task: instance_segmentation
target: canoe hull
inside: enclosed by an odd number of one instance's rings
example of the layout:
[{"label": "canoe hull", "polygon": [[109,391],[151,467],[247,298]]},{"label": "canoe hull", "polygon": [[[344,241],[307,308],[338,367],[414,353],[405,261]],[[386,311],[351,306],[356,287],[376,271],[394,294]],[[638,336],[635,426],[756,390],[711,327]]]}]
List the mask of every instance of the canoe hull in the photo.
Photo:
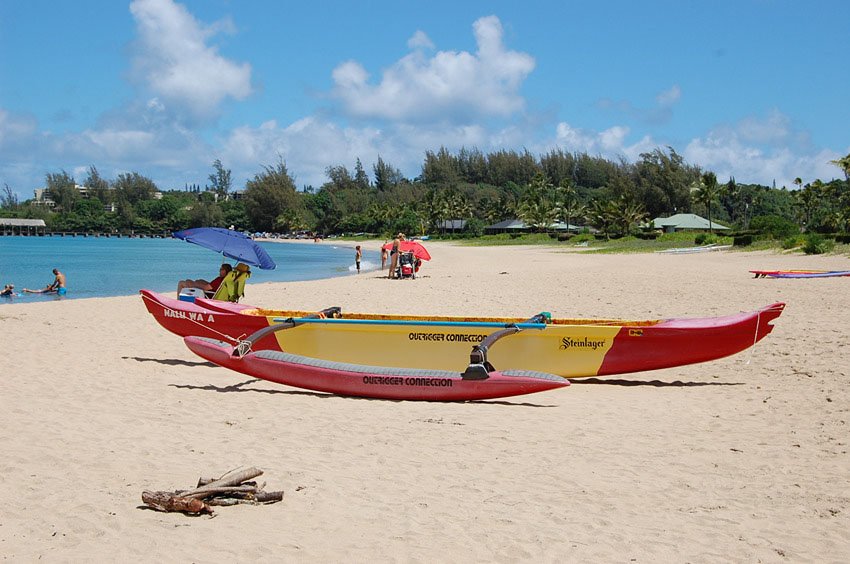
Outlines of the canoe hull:
[{"label": "canoe hull", "polygon": [[250,353],[240,358],[232,356],[233,347],[221,341],[196,337],[187,337],[183,340],[191,350],[200,356],[220,366],[269,381],[310,390],[350,396],[398,400],[442,401],[464,401],[501,398],[550,390],[568,386],[570,382],[557,376],[526,371],[512,372],[492,371],[485,380],[464,380],[459,372],[403,368],[389,369],[382,367],[336,363],[268,350]]},{"label": "canoe hull", "polygon": [[[640,321],[594,320],[555,320],[539,329],[528,329],[502,339],[489,350],[488,359],[495,368],[509,367],[556,374],[566,378],[575,378],[629,373],[673,367],[723,358],[752,346],[773,331],[772,321],[782,314],[785,304],[777,303],[753,312],[713,318]],[[328,319],[277,332],[251,345],[253,350],[275,350],[336,362],[401,368],[405,367],[458,371],[467,366],[472,348],[495,330],[486,324],[502,326],[517,319],[485,318],[477,319],[386,316],[351,314],[341,319]],[[280,312],[276,315],[251,308],[228,311],[226,305],[215,311],[198,305],[167,298],[142,290],[148,309],[162,326],[180,336],[199,336],[235,343],[256,331],[287,318],[306,314],[302,312]]]}]

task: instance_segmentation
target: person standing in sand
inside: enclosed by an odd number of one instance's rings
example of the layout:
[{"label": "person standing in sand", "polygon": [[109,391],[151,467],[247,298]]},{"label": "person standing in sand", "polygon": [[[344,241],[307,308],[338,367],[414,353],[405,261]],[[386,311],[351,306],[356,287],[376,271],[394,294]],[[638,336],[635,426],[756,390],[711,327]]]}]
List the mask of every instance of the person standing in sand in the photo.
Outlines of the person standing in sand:
[{"label": "person standing in sand", "polygon": [[55,277],[53,282],[44,288],[37,290],[31,290],[24,287],[23,292],[28,293],[55,293],[61,296],[67,294],[66,279],[64,274],[55,268],[52,271]]},{"label": "person standing in sand", "polygon": [[395,239],[394,237],[391,253],[390,251],[390,258],[391,260],[389,273],[387,277],[391,279],[395,278],[395,271],[397,267],[398,263],[399,253],[401,241],[405,239],[404,233],[399,232]]},{"label": "person standing in sand", "polygon": [[[381,251],[381,270],[383,271],[386,267],[387,260],[389,252],[385,247],[386,246],[382,246]],[[388,241],[385,241],[384,245],[386,245]]]}]

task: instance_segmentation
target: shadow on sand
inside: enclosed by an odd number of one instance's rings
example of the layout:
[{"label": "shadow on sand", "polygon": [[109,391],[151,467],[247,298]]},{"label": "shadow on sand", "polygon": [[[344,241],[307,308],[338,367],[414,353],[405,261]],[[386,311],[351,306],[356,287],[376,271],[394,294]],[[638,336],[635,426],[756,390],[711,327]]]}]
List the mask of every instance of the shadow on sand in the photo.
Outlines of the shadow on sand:
[{"label": "shadow on sand", "polygon": [[198,361],[188,361],[180,359],[162,359],[138,357],[130,357],[124,356],[123,359],[127,359],[134,360],[138,362],[153,362],[173,366],[197,366],[218,367],[214,363],[206,361],[202,362]]},{"label": "shadow on sand", "polygon": [[744,385],[744,383],[714,382],[683,382],[681,381],[665,382],[658,380],[652,380],[648,381],[640,380],[614,379],[586,378],[570,379],[571,385],[593,384],[598,385],[635,386],[670,387],[690,387],[713,386],[733,386]]}]

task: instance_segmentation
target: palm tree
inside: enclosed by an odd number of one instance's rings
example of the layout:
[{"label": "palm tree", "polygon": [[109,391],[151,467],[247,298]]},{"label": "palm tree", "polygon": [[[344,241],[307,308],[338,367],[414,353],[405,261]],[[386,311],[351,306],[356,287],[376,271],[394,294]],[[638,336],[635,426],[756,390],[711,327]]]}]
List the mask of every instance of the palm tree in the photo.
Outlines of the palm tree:
[{"label": "palm tree", "polygon": [[841,168],[845,175],[845,180],[850,180],[850,154],[840,159],[828,161],[832,164],[834,164],[840,168]]},{"label": "palm tree", "polygon": [[552,186],[542,173],[537,173],[527,187],[526,193],[517,209],[520,218],[529,226],[540,232],[547,230],[557,218],[558,210],[549,197]]},{"label": "palm tree", "polygon": [[590,208],[588,212],[588,217],[592,224],[596,227],[606,236],[606,240],[610,238],[611,227],[616,223],[617,209],[613,202],[598,199],[592,201]]},{"label": "palm tree", "polygon": [[710,233],[713,233],[712,212],[712,204],[719,196],[722,188],[718,185],[716,175],[712,172],[706,172],[701,177],[695,192],[695,197],[698,202],[702,203],[706,206],[709,224]]},{"label": "palm tree", "polygon": [[520,219],[528,226],[539,232],[545,231],[555,220],[557,216],[557,210],[552,204],[544,199],[527,199],[518,207],[518,214]]},{"label": "palm tree", "polygon": [[583,207],[578,201],[578,195],[576,190],[572,185],[571,179],[565,177],[561,182],[559,187],[556,190],[556,204],[560,217],[566,220],[568,227],[571,223],[571,220],[574,215],[579,215],[583,212]]},{"label": "palm tree", "polygon": [[800,210],[800,216],[806,230],[809,230],[811,221],[814,211],[819,204],[819,191],[817,185],[807,184],[804,188],[795,192],[796,205]]},{"label": "palm tree", "polygon": [[613,207],[614,214],[612,219],[615,224],[619,225],[622,231],[623,235],[628,235],[632,225],[637,224],[645,220],[648,215],[643,205],[639,203],[633,202],[623,196],[617,201]]}]

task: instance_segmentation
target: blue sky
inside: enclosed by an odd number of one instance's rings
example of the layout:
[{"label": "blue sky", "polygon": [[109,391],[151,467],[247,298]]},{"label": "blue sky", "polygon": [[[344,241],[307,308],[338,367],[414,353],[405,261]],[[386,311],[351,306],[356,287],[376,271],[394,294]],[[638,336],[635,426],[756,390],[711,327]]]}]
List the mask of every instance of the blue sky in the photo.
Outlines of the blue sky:
[{"label": "blue sky", "polygon": [[400,1],[320,2],[201,0],[68,1],[0,0],[0,180],[25,199],[44,184],[45,173],[66,170],[81,182],[91,164],[107,179],[131,170],[150,177],[163,189],[207,183],[215,158],[232,170],[235,188],[282,158],[299,185],[322,185],[328,165],[353,166],[359,156],[368,173],[379,156],[411,178],[419,174],[426,150],[528,150],[536,156],[557,148],[635,162],[641,153],[671,146],[691,163],[716,172],[719,179],[794,187],[791,181],[840,178],[843,173],[828,161],[850,154],[849,1],[676,1]]}]

